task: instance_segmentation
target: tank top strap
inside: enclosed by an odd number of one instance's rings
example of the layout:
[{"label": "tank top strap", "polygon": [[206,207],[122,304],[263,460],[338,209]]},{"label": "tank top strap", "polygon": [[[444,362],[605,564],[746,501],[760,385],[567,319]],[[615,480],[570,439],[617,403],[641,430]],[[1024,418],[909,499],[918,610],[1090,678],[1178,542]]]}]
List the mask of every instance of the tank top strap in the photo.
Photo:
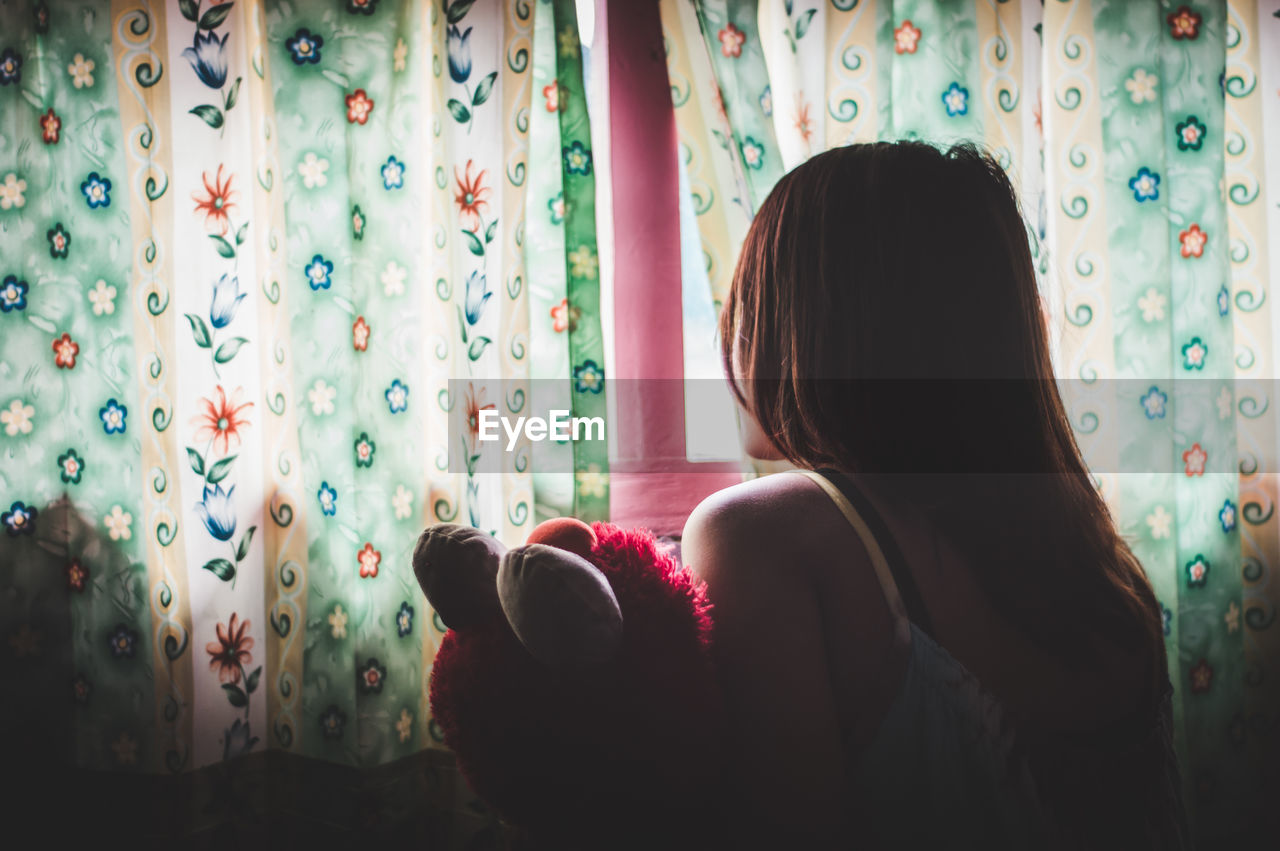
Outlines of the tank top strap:
[{"label": "tank top strap", "polygon": [[820,486],[841,511],[860,538],[871,559],[874,570],[886,602],[900,629],[908,634],[912,622],[930,637],[934,638],[931,622],[921,596],[898,545],[880,514],[848,477],[832,469],[824,469],[820,471],[796,470]]}]

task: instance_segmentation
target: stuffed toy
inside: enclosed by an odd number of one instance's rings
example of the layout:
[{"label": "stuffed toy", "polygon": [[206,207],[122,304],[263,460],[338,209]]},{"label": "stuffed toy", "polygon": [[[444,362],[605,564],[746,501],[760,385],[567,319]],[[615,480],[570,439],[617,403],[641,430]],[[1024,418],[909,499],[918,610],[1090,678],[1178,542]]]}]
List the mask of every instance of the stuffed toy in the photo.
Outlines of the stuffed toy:
[{"label": "stuffed toy", "polygon": [[542,845],[611,848],[662,839],[662,848],[703,843],[698,834],[711,829],[722,770],[721,695],[711,668],[712,616],[703,585],[647,532],[562,518],[539,524],[524,545],[510,550],[479,529],[451,524],[432,525],[422,533],[413,556],[414,571],[426,596],[448,629],[436,654],[430,681],[431,711],[471,788],[521,835]]}]

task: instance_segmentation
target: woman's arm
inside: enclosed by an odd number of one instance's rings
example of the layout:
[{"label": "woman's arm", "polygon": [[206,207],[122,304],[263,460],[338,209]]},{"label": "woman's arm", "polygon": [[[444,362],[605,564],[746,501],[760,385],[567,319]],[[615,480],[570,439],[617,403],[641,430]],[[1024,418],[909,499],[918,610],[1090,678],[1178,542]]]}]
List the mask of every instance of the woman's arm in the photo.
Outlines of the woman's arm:
[{"label": "woman's arm", "polygon": [[706,499],[692,514],[684,530],[682,549],[684,561],[707,583],[714,619],[714,659],[726,702],[726,729],[730,750],[728,805],[731,830],[757,839],[776,833],[793,841],[806,837],[805,848],[847,840],[845,817],[848,804],[842,744],[827,665],[816,589],[802,554],[794,546],[794,539],[780,533],[784,520],[767,499],[748,499],[735,487]]}]

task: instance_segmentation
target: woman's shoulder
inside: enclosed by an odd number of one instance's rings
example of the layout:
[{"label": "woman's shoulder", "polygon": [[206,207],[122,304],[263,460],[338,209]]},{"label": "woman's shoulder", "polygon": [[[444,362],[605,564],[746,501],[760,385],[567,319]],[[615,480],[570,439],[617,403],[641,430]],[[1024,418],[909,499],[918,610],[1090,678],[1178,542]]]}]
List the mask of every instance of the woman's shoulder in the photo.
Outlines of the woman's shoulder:
[{"label": "woman's shoulder", "polygon": [[773,572],[785,565],[790,576],[796,579],[796,572],[819,567],[830,560],[831,541],[848,532],[847,523],[821,487],[806,476],[790,472],[770,475],[737,484],[706,497],[690,515],[683,532],[682,547],[686,563],[703,578],[712,581],[717,568],[731,566],[735,577],[746,577],[764,571]]}]

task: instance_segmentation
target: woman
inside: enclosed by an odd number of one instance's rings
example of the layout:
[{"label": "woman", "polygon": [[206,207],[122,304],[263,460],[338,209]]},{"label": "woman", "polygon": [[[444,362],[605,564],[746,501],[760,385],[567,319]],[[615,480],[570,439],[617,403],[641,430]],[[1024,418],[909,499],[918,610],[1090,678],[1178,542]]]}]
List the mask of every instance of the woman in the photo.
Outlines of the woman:
[{"label": "woman", "polygon": [[999,166],[973,148],[881,143],[836,149],[814,158],[781,179],[752,223],[721,320],[725,365],[745,413],[749,454],[790,461],[802,470],[757,479],[715,494],[700,505],[684,529],[684,560],[705,579],[715,608],[717,665],[726,695],[734,756],[729,820],[755,841],[772,835],[819,846],[1177,848],[1185,841],[1178,778],[1170,741],[1170,688],[1158,606],[1140,566],[1116,529],[1081,460],[1055,384],[1027,238],[1011,186]]}]

